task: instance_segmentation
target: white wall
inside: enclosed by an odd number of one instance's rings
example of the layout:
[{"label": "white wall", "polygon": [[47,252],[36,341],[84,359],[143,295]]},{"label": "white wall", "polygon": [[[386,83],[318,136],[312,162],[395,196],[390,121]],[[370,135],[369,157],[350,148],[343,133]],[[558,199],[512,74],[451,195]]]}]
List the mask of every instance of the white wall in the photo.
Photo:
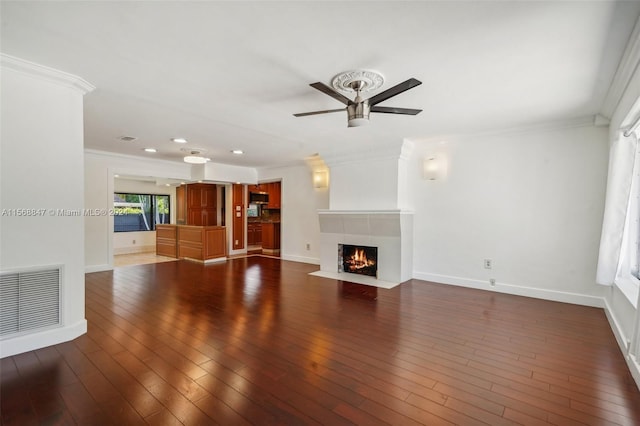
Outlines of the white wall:
[{"label": "white wall", "polygon": [[[147,159],[118,155],[95,151],[85,151],[85,166],[84,170],[85,182],[85,209],[103,209],[108,210],[113,208],[114,174],[133,176],[149,176],[189,180],[191,176],[191,166],[184,163]],[[113,217],[107,216],[88,217],[85,223],[85,271],[90,272],[113,269]],[[174,199],[171,204],[175,205]]]},{"label": "white wall", "polygon": [[[322,209],[327,209],[329,204],[329,193],[328,188],[313,188],[312,171],[306,164],[285,167],[264,169],[258,170],[258,181],[281,180],[281,258],[283,259],[315,264],[320,264],[320,231],[317,210]],[[310,250],[306,249],[308,243]]]},{"label": "white wall", "polygon": [[[416,143],[412,180],[415,197],[414,238],[414,277],[439,282],[489,289],[489,278],[495,278],[497,291],[602,307],[603,288],[595,284],[595,272],[601,227],[607,168],[607,128],[586,126],[490,135],[478,135],[448,139],[444,145],[439,141]],[[448,174],[446,179],[433,181],[421,179],[422,160],[434,150],[439,150],[448,158]],[[493,259],[492,270],[484,269],[483,259]]]},{"label": "white wall", "polygon": [[84,189],[83,166],[83,94],[93,88],[76,77],[39,66],[3,57],[1,81],[1,150],[0,209],[43,209],[40,214],[33,216],[16,216],[4,213],[0,219],[1,239],[1,267],[3,271],[62,264],[62,327],[44,332],[38,332],[2,341],[0,353],[2,357],[70,340],[86,332],[86,322],[84,312],[84,219],[83,215],[69,216],[61,213],[57,210],[82,211]]},{"label": "white wall", "polygon": [[[141,231],[139,232],[114,232],[113,239],[113,249],[114,255],[147,252],[155,252],[156,248],[156,231]],[[159,185],[154,182],[117,178],[114,181],[114,192],[150,194],[159,195],[170,195],[170,222],[175,224],[176,202],[176,191],[175,186],[168,187],[163,184]]]},{"label": "white wall", "polygon": [[398,152],[389,157],[336,163],[329,163],[330,167],[331,180],[334,184],[330,191],[330,209],[335,210],[390,210],[399,208],[398,180],[399,168]]}]

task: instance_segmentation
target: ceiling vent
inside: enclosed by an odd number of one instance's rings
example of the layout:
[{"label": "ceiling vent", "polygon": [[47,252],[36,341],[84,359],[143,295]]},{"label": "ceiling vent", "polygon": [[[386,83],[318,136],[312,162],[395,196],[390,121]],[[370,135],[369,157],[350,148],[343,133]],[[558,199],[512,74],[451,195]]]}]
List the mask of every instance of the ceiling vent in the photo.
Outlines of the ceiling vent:
[{"label": "ceiling vent", "polygon": [[120,136],[118,139],[125,142],[132,142],[138,139],[137,137],[129,136]]}]

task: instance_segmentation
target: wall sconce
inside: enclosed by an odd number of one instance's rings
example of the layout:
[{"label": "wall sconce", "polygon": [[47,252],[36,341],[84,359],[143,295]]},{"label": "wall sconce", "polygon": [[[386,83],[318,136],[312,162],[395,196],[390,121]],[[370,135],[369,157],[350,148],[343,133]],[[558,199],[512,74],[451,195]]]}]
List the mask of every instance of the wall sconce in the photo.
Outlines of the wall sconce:
[{"label": "wall sconce", "polygon": [[325,170],[321,170],[319,171],[314,171],[313,174],[313,180],[314,188],[327,188],[328,186],[328,172]]},{"label": "wall sconce", "polygon": [[427,180],[437,180],[440,176],[441,170],[441,166],[438,158],[434,156],[431,156],[424,159],[423,166],[423,178]]}]

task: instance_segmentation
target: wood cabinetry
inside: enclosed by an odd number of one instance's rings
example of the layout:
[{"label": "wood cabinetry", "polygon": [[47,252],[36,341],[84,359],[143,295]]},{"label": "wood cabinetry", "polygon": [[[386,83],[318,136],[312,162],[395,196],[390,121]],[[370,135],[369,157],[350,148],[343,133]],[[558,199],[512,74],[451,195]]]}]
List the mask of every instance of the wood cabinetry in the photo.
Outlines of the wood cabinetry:
[{"label": "wood cabinetry", "polygon": [[156,254],[159,255],[177,258],[177,228],[172,225],[156,224]]},{"label": "wood cabinetry", "polygon": [[187,210],[186,185],[182,185],[176,188],[176,224],[187,224]]},{"label": "wood cabinetry", "polygon": [[189,184],[180,186],[176,190],[176,199],[177,203],[176,218],[177,224],[182,225],[209,226],[213,226],[217,225],[216,184]]},{"label": "wood cabinetry", "polygon": [[256,185],[248,185],[248,189],[249,193],[253,192],[264,193],[268,193],[269,201],[265,208],[272,209],[281,209],[281,182],[270,182]]},{"label": "wood cabinetry", "polygon": [[205,262],[226,259],[226,228],[218,226],[200,226],[178,225],[159,224],[156,228],[156,250],[157,254],[173,257],[190,259]]},{"label": "wood cabinetry", "polygon": [[204,226],[216,226],[216,219],[217,213],[215,209],[194,208],[188,209],[187,220],[187,225]]},{"label": "wood cabinetry", "polygon": [[262,223],[258,222],[249,222],[247,226],[247,245],[261,245],[263,240],[263,228]]},{"label": "wood cabinetry", "polygon": [[244,222],[245,214],[244,191],[244,186],[240,184],[232,184],[232,210],[233,214],[232,227],[232,239],[233,243],[232,246],[234,250],[240,249],[244,249]]},{"label": "wood cabinetry", "polygon": [[281,209],[281,182],[272,182],[267,184],[267,191],[269,195],[269,200],[267,208],[272,209]]},{"label": "wood cabinetry", "polygon": [[262,225],[262,249],[267,250],[276,251],[280,249],[280,222],[264,222]]}]

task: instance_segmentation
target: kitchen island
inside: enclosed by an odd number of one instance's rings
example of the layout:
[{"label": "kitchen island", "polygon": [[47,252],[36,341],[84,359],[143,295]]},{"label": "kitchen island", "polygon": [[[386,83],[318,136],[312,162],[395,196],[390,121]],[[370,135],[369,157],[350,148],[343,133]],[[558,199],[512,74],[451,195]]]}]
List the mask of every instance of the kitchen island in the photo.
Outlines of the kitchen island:
[{"label": "kitchen island", "polygon": [[192,260],[205,263],[222,261],[226,260],[226,228],[222,226],[202,226],[184,225],[158,224],[156,227],[156,254],[175,258]]}]

